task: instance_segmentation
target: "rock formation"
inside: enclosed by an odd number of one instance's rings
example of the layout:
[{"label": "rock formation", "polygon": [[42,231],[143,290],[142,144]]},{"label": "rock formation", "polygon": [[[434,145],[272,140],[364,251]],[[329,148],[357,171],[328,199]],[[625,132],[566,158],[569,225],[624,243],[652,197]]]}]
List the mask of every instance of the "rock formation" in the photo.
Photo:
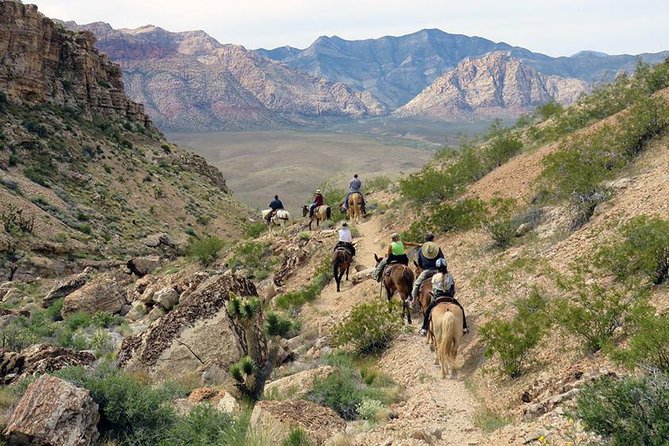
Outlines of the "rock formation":
[{"label": "rock formation", "polygon": [[46,345],[36,344],[25,349],[20,352],[14,352],[0,349],[0,383],[5,384],[9,384],[21,378],[41,373],[51,372],[69,366],[87,366],[93,364],[95,360],[95,356],[89,352],[79,352],[74,350],[58,347]]},{"label": "rock formation", "polygon": [[531,67],[512,57],[509,52],[497,51],[479,58],[465,59],[456,68],[445,73],[411,101],[394,112],[398,116],[425,116],[455,121],[513,116],[531,111],[538,106],[554,100],[563,104],[571,104],[588,88],[584,81],[573,79],[542,75]]},{"label": "rock formation", "polygon": [[99,420],[98,406],[91,397],[88,390],[79,388],[61,379],[47,375],[43,375],[33,383],[29,387],[12,414],[4,433],[11,445],[70,446],[86,446],[94,444],[98,438],[99,434],[96,426]]}]

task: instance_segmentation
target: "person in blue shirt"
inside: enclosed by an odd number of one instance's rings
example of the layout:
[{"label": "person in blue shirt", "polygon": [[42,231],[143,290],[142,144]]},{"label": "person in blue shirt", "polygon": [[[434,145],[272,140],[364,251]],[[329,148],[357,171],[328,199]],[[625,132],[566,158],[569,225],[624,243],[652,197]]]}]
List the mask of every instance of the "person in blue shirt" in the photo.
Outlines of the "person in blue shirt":
[{"label": "person in blue shirt", "polygon": [[279,209],[284,209],[283,203],[280,201],[278,195],[275,195],[272,201],[269,203],[269,207],[271,211],[267,214],[266,219],[269,222],[276,213],[276,211],[281,210]]},{"label": "person in blue shirt", "polygon": [[353,178],[349,181],[349,189],[344,201],[341,206],[344,212],[348,209],[348,202],[349,196],[353,193],[359,193],[362,198],[363,210],[363,214],[366,214],[366,207],[364,199],[364,196],[361,191],[361,185],[362,185],[361,181],[358,177],[358,174],[354,174]]}]

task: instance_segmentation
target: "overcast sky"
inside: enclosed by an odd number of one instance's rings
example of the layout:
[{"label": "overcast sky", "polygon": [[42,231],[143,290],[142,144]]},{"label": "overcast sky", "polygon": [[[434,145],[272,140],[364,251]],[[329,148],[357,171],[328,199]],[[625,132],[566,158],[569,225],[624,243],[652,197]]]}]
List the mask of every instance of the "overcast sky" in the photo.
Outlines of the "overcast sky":
[{"label": "overcast sky", "polygon": [[438,28],[446,32],[480,36],[496,41],[502,41],[554,56],[569,55],[584,49],[603,51],[611,54],[653,52],[669,49],[669,0],[460,0],[456,2],[449,0],[105,0],[23,0],[38,5],[40,10],[49,17],[86,23],[97,21],[109,22],[114,28],[133,28],[148,24],[156,25],[171,31],[203,30],[223,43],[237,43],[252,49],[287,45],[304,48],[321,35],[335,35],[347,39],[377,38],[386,35],[402,35],[426,28]]}]

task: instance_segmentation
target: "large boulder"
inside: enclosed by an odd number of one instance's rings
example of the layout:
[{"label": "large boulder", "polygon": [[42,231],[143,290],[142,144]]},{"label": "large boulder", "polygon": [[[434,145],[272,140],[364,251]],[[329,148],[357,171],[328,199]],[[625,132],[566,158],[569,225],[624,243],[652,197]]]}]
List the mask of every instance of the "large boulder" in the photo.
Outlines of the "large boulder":
[{"label": "large boulder", "polygon": [[289,376],[287,376],[266,384],[264,391],[266,396],[271,396],[278,399],[285,398],[289,398],[294,399],[303,397],[311,391],[314,387],[314,382],[317,378],[322,379],[327,377],[335,371],[333,367],[325,365],[314,369],[302,371]]},{"label": "large boulder", "polygon": [[239,360],[246,342],[243,329],[227,313],[226,306],[231,293],[240,296],[257,296],[255,287],[252,282],[229,274],[218,274],[201,283],[199,287],[180,302],[179,306],[154,323],[148,330],[136,336],[125,338],[118,357],[121,365],[128,370],[143,370],[155,376],[183,376],[198,371],[206,372],[209,367],[216,366],[226,370],[233,363]]},{"label": "large boulder", "polygon": [[67,366],[87,366],[95,363],[95,357],[92,353],[74,350],[53,346],[40,344],[36,344],[26,348],[20,352],[16,352],[0,349],[0,384],[9,384],[17,380],[22,377],[58,370]]},{"label": "large boulder", "polygon": [[88,266],[84,271],[78,274],[70,276],[56,284],[47,294],[42,301],[42,307],[47,308],[53,304],[57,299],[65,297],[83,286],[89,280],[94,269]]},{"label": "large boulder", "polygon": [[146,256],[144,257],[134,258],[128,261],[127,264],[128,269],[134,274],[141,278],[151,273],[162,266],[163,262],[159,256]]},{"label": "large boulder", "polygon": [[117,313],[127,304],[126,299],[126,287],[131,281],[130,277],[126,274],[119,272],[113,272],[111,273],[104,273],[65,297],[61,313],[64,318],[71,314],[79,312],[91,314],[98,312]]},{"label": "large boulder", "polygon": [[164,310],[169,311],[174,307],[179,300],[179,294],[174,288],[170,286],[162,289],[155,293],[152,298],[155,303],[161,306]]},{"label": "large boulder", "polygon": [[340,433],[344,433],[347,423],[332,410],[309,401],[301,400],[273,401],[262,400],[258,402],[253,409],[250,422],[252,428],[265,432],[274,440],[275,444],[280,444],[288,437],[293,429],[298,428],[302,429],[309,440],[317,445],[323,445],[330,438]]},{"label": "large boulder", "polygon": [[46,446],[87,446],[93,444],[98,439],[99,434],[96,426],[99,420],[98,406],[91,397],[88,390],[79,388],[61,379],[47,375],[43,375],[30,385],[11,416],[4,433],[8,440],[8,444],[17,445]]}]

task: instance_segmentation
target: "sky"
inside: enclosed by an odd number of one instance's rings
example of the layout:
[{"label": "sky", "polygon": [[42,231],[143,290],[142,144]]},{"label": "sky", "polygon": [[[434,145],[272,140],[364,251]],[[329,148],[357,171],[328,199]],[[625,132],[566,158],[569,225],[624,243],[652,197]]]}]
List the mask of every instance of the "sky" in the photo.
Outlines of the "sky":
[{"label": "sky", "polygon": [[64,20],[73,20],[81,24],[97,21],[109,22],[114,28],[133,28],[150,24],[172,31],[203,30],[221,42],[240,44],[250,49],[271,48],[287,45],[305,49],[320,35],[337,36],[350,40],[376,38],[386,35],[403,35],[427,28],[438,28],[446,32],[484,37],[497,42],[501,41],[553,56],[570,55],[582,50],[595,50],[613,54],[655,52],[669,49],[669,0],[460,0],[456,2],[449,0],[106,0],[24,0],[24,3],[34,3],[47,16]]}]

